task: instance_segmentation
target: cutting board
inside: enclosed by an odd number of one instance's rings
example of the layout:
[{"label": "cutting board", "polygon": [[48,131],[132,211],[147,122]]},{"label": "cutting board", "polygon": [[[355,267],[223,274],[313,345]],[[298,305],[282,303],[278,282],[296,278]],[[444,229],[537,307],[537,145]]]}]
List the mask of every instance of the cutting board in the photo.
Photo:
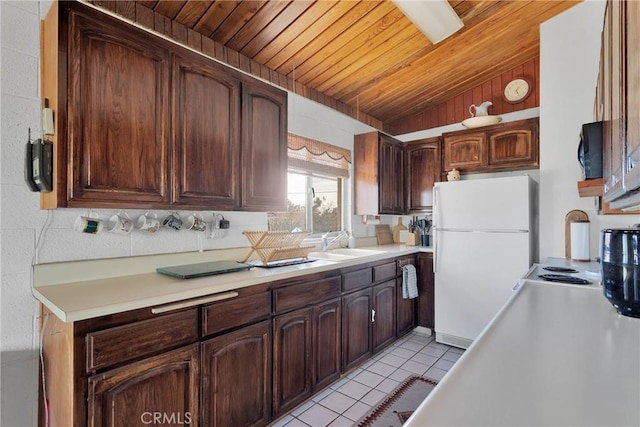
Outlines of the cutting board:
[{"label": "cutting board", "polygon": [[214,262],[209,262],[185,265],[162,267],[156,269],[157,272],[165,275],[182,279],[187,279],[207,276],[211,275],[227,273],[244,270],[248,270],[254,266],[233,261],[212,261]]},{"label": "cutting board", "polygon": [[393,244],[393,237],[389,225],[385,224],[381,225],[375,225],[377,240],[378,238],[378,244],[380,245]]},{"label": "cutting board", "polygon": [[404,230],[407,230],[407,227],[403,225],[402,221],[402,217],[398,218],[398,223],[393,229],[393,242],[396,243],[404,243],[400,237],[400,232]]}]

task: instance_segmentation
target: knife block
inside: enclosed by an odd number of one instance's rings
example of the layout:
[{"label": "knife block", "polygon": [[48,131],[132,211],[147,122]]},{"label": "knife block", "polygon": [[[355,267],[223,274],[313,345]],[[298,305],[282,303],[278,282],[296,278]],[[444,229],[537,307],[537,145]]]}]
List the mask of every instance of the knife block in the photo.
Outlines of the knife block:
[{"label": "knife block", "polygon": [[405,244],[409,246],[416,246],[420,244],[418,234],[416,233],[408,232],[407,235]]}]

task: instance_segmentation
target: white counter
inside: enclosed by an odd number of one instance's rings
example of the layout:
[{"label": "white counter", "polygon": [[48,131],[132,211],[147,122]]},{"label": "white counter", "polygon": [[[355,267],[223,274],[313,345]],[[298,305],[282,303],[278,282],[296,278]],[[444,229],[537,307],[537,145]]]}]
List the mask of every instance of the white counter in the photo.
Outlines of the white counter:
[{"label": "white counter", "polygon": [[[229,255],[232,251],[211,251],[199,256],[194,255],[191,262],[184,262],[185,255],[176,256],[174,261],[170,256],[152,257],[138,260],[134,258],[34,265],[34,284],[32,290],[34,296],[64,322],[72,322],[142,308],[156,306],[233,290],[268,282],[350,266],[420,252],[431,252],[430,248],[395,244],[367,248],[384,252],[370,256],[365,256],[339,262],[333,262],[319,259],[315,262],[271,269],[255,268],[251,270],[184,280],[161,275],[155,272],[155,267],[234,258]],[[117,272],[126,271],[124,275]]]},{"label": "white counter", "polygon": [[447,374],[407,422],[406,426],[422,427],[433,426],[640,426],[640,320],[618,315],[599,289],[524,280],[522,285],[474,343]]}]

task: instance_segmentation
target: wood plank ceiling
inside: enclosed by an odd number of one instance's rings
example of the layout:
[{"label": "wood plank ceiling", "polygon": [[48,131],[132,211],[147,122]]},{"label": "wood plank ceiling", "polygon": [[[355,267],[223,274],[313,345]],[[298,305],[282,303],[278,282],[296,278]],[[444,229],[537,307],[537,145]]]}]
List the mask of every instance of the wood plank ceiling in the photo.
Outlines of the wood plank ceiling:
[{"label": "wood plank ceiling", "polygon": [[273,0],[269,1],[195,0],[186,1],[166,0],[139,0],[138,3],[159,13],[306,86],[340,101],[385,123],[395,122],[441,103],[483,82],[539,55],[539,24],[575,5],[578,1],[448,0],[465,25],[459,32],[434,46],[400,11],[390,0],[375,1],[333,0]]}]

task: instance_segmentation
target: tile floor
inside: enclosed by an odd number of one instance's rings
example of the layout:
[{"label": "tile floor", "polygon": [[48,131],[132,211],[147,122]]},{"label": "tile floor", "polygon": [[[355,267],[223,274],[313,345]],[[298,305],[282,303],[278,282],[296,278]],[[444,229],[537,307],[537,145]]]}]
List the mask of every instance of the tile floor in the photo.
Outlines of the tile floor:
[{"label": "tile floor", "polygon": [[464,350],[435,342],[434,337],[415,332],[411,332],[335,383],[275,422],[269,427],[352,427],[370,409],[386,397],[401,381],[414,374],[419,374],[439,381],[461,356]]}]

